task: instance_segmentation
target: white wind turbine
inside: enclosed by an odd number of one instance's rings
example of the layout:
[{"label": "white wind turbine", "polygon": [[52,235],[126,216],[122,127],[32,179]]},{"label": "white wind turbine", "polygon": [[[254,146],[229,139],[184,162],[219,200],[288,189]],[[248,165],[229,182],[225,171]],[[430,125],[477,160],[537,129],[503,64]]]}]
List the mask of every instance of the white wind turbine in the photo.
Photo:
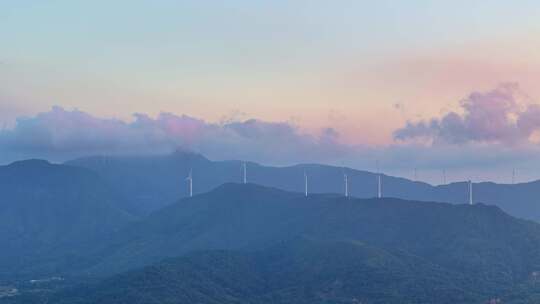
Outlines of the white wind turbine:
[{"label": "white wind turbine", "polygon": [[468,181],[469,197],[469,205],[473,205],[473,184],[471,180]]},{"label": "white wind turbine", "polygon": [[189,189],[189,196],[192,197],[193,195],[193,182],[192,171],[191,168],[189,174],[186,179],[188,181]]},{"label": "white wind turbine", "polygon": [[442,172],[443,185],[446,185],[447,182],[445,181],[447,180],[446,177],[446,169],[443,169]]},{"label": "white wind turbine", "polygon": [[243,184],[247,184],[247,169],[246,162],[244,162],[242,163],[243,177]]},{"label": "white wind turbine", "polygon": [[378,175],[378,197],[379,199],[382,198],[382,177],[380,173]]},{"label": "white wind turbine", "polygon": [[[380,171],[379,165],[379,161],[377,159],[376,163],[377,175],[377,196],[379,199],[382,198],[382,177]],[[416,168],[415,170],[415,176],[416,174]],[[415,178],[416,180],[416,175]]]},{"label": "white wind turbine", "polygon": [[348,197],[349,196],[348,181],[348,177],[347,173],[344,173],[344,177],[345,193],[345,197]]},{"label": "white wind turbine", "polygon": [[306,173],[304,170],[304,182],[305,186],[304,184],[305,188],[304,186],[305,190],[304,188],[305,192],[305,197],[309,196],[308,195],[308,178]]}]

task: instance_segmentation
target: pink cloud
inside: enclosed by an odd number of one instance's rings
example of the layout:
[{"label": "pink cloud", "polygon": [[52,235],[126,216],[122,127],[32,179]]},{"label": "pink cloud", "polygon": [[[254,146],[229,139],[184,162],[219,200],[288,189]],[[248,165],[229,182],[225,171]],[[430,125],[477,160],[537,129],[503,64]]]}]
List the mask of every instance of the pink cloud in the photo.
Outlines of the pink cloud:
[{"label": "pink cloud", "polygon": [[[245,159],[273,165],[286,165],[311,162],[350,166],[358,168],[375,170],[375,161],[379,160],[384,173],[408,176],[413,167],[433,172],[433,176],[438,176],[441,168],[446,168],[458,178],[457,172],[467,170],[465,177],[470,178],[472,170],[492,171],[491,178],[498,178],[515,167],[527,168],[529,177],[536,177],[539,169],[539,146],[528,141],[527,136],[540,129],[540,105],[525,105],[519,101],[518,87],[511,85],[504,85],[491,91],[470,94],[462,103],[462,113],[452,112],[440,117],[409,123],[394,133],[399,142],[383,146],[341,144],[340,135],[333,127],[323,129],[314,134],[305,133],[293,124],[286,122],[273,122],[254,119],[225,121],[221,123],[213,123],[186,115],[163,113],[155,117],[144,114],[135,114],[133,121],[97,117],[78,110],[68,110],[58,107],[31,117],[19,118],[14,128],[0,131],[0,161],[5,162],[23,158],[43,158],[55,161],[61,161],[83,156],[96,155],[138,155],[167,154],[179,148],[187,148],[213,159]],[[426,138],[435,145],[417,144],[413,141],[419,138]],[[521,169],[519,173],[525,176],[525,169]]]},{"label": "pink cloud", "polygon": [[295,126],[286,122],[269,122],[253,119],[242,121],[229,121],[221,124],[208,122],[191,116],[162,113],[153,118],[145,114],[135,114],[132,123],[116,119],[100,118],[78,110],[69,111],[59,107],[53,107],[50,111],[39,114],[33,117],[19,118],[14,128],[0,131],[0,151],[30,157],[42,157],[57,160],[96,154],[158,154],[169,153],[180,147],[187,148],[217,159],[238,158],[262,161],[270,163],[287,163],[298,161],[333,160],[341,156],[348,148],[337,143],[338,134],[330,129],[324,129],[317,135],[303,133]]},{"label": "pink cloud", "polygon": [[523,95],[516,83],[506,83],[486,92],[473,92],[461,102],[462,114],[450,112],[439,118],[435,117],[428,121],[424,120],[415,122],[409,122],[403,127],[394,132],[394,138],[401,141],[407,141],[417,139],[424,139],[434,143],[442,142],[454,144],[472,142],[514,144],[527,142],[532,134],[540,127],[540,107],[534,104],[526,105],[521,99]]}]

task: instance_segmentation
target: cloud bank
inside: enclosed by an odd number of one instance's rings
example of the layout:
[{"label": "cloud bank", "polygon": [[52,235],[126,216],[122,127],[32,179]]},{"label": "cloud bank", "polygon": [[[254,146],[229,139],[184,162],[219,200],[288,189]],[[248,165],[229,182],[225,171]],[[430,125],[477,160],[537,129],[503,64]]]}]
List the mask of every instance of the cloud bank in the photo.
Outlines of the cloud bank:
[{"label": "cloud bank", "polygon": [[489,91],[472,93],[460,102],[460,110],[426,120],[410,121],[394,132],[394,143],[384,146],[350,145],[342,142],[337,131],[331,127],[325,128],[314,134],[304,132],[297,126],[288,122],[272,122],[253,119],[241,120],[235,119],[214,123],[190,116],[162,113],[155,117],[144,114],[134,114],[131,121],[97,117],[78,110],[66,110],[60,107],[54,107],[49,111],[31,117],[19,118],[13,128],[0,130],[0,162],[5,163],[19,159],[34,158],[44,158],[53,161],[63,161],[79,157],[94,155],[137,155],[168,154],[180,148],[200,153],[214,160],[233,159],[243,159],[273,165],[287,165],[312,162],[342,165],[368,170],[375,170],[376,159],[380,162],[383,172],[411,178],[415,167],[424,173],[422,180],[436,183],[440,181],[441,170],[445,169],[450,180],[491,180],[507,182],[513,169],[517,169],[522,180],[537,179],[540,175],[540,106],[531,102],[516,84],[503,84]]},{"label": "cloud bank", "polygon": [[346,153],[347,148],[336,142],[339,136],[335,130],[329,128],[323,130],[317,135],[304,134],[298,127],[286,122],[269,122],[253,119],[242,121],[231,121],[219,124],[184,115],[179,116],[171,113],[162,113],[153,118],[145,114],[135,114],[132,123],[116,119],[99,118],[78,110],[69,111],[59,107],[53,107],[50,111],[38,114],[34,117],[18,118],[14,129],[5,129],[0,132],[0,152],[19,158],[35,157],[61,160],[90,155],[162,154],[171,152],[179,148],[192,150],[216,159],[246,159],[269,162],[275,164],[305,161],[329,161]]},{"label": "cloud bank", "polygon": [[528,104],[527,98],[520,90],[518,85],[514,83],[504,83],[494,89],[486,92],[473,92],[461,102],[462,113],[450,112],[439,118],[435,118],[414,122],[408,122],[404,127],[394,131],[394,138],[399,141],[422,140],[436,144],[445,143],[449,144],[480,143],[503,143],[509,145],[521,144],[537,140],[533,138],[540,129],[540,106],[536,104]]}]

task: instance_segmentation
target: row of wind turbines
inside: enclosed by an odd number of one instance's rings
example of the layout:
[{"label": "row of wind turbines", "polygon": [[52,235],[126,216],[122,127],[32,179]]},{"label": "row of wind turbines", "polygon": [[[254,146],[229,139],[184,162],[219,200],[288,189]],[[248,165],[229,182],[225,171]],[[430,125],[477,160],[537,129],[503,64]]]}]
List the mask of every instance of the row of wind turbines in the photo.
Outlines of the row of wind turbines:
[{"label": "row of wind turbines", "polygon": [[[188,175],[185,180],[188,182],[189,192],[189,197],[193,197],[193,177],[192,170],[191,168]],[[380,199],[382,198],[382,175],[379,171],[377,174],[377,198]],[[349,181],[348,176],[346,172],[343,173],[344,183],[344,196],[348,198],[349,196]],[[473,184],[471,180],[468,180],[468,191],[469,205],[473,205]],[[305,197],[308,197],[308,175],[304,170],[304,193]],[[247,165],[243,161],[242,166],[243,175],[242,180],[243,184],[247,184]],[[415,171],[416,174],[416,168]]]},{"label": "row of wind turbines", "polygon": [[[377,173],[377,198],[382,198],[382,175],[379,173]],[[345,197],[349,197],[349,193],[348,188],[349,190],[348,183],[348,176],[345,172],[344,174],[345,192],[345,194],[344,192]],[[306,178],[306,190],[307,188],[307,176]],[[307,196],[307,190],[305,195]]]}]

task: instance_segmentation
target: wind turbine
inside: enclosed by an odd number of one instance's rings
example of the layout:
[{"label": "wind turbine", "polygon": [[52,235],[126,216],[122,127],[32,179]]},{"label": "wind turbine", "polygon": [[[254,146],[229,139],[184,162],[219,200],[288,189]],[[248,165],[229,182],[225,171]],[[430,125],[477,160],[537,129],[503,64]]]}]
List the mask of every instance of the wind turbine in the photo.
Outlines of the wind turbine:
[{"label": "wind turbine", "polygon": [[512,184],[515,184],[516,171],[515,168],[512,170]]},{"label": "wind turbine", "polygon": [[305,188],[304,186],[305,190],[304,188],[305,192],[305,197],[309,196],[308,195],[308,178],[306,173],[304,170],[304,180],[305,186],[304,184]]},{"label": "wind turbine", "polygon": [[243,183],[246,184],[247,184],[247,169],[246,162],[244,162],[242,163],[243,175]]},{"label": "wind turbine", "polygon": [[382,198],[382,178],[380,172],[378,175],[378,192],[377,194],[379,199]]},{"label": "wind turbine", "polygon": [[446,169],[443,169],[442,173],[443,177],[443,185],[446,185]]},{"label": "wind turbine", "polygon": [[[382,197],[382,179],[379,166],[379,162],[377,159],[376,163],[377,175],[377,197],[380,198]],[[416,167],[415,169],[415,180],[416,178]]]},{"label": "wind turbine", "polygon": [[192,197],[193,195],[193,183],[192,170],[191,168],[188,176],[186,179],[188,181],[189,187],[189,196]]},{"label": "wind turbine", "polygon": [[344,171],[344,177],[345,193],[345,197],[348,197],[349,196],[348,183],[348,176]]},{"label": "wind turbine", "polygon": [[473,205],[473,185],[471,180],[468,181],[469,191],[469,205]]}]

